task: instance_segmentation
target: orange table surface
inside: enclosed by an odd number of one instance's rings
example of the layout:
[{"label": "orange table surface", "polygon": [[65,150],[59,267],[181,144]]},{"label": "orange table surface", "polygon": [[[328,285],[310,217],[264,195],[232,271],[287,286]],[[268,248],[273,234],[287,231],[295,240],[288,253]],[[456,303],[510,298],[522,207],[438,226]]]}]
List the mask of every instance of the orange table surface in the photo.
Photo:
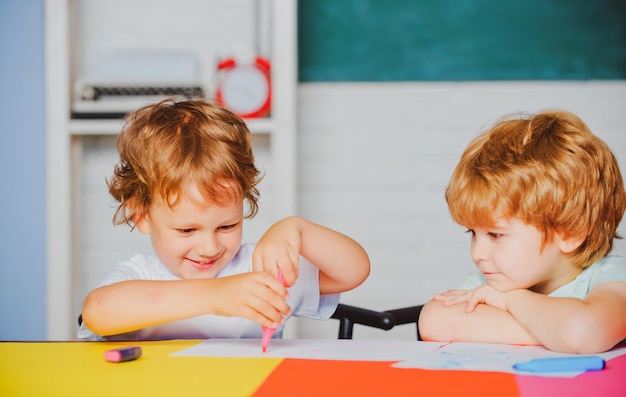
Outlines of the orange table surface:
[{"label": "orange table surface", "polygon": [[[517,376],[509,373],[392,368],[390,362],[322,360],[266,358],[237,358],[170,356],[170,354],[189,347],[201,341],[176,340],[151,342],[0,342],[0,396],[263,396],[271,397],[286,396],[475,396],[523,396],[626,396],[626,355],[609,360],[604,371],[583,374],[573,378],[553,378],[534,376]],[[138,360],[120,363],[110,363],[104,360],[105,350],[130,345],[142,346],[143,355]]]}]

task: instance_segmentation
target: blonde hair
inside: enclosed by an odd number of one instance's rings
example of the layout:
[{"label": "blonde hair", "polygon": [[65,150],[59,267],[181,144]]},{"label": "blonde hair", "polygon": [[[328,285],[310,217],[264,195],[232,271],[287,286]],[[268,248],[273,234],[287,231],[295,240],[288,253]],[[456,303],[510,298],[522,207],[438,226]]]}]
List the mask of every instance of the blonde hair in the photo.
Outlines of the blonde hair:
[{"label": "blonde hair", "polygon": [[137,217],[144,215],[155,197],[159,196],[171,206],[175,205],[187,183],[195,183],[206,201],[218,204],[234,199],[246,199],[250,205],[246,217],[251,218],[257,213],[259,193],[256,187],[261,178],[259,170],[255,166],[250,133],[245,123],[233,113],[203,100],[191,100],[179,101],[169,99],[156,104],[147,106],[127,115],[124,126],[117,140],[117,147],[120,159],[108,184],[110,194],[120,203],[113,218],[115,224],[128,223],[132,228]]},{"label": "blonde hair", "polygon": [[626,209],[626,194],[622,177],[615,156],[604,142],[592,133],[582,120],[573,114],[563,111],[546,111],[534,115],[503,119],[470,143],[453,173],[445,195],[454,222],[470,228],[479,227],[489,228],[494,226],[494,213],[507,218],[517,218],[542,231],[544,244],[551,242],[555,234],[565,237],[584,238],[583,242],[573,254],[574,263],[585,268],[611,252],[614,238],[621,238],[615,233]]}]

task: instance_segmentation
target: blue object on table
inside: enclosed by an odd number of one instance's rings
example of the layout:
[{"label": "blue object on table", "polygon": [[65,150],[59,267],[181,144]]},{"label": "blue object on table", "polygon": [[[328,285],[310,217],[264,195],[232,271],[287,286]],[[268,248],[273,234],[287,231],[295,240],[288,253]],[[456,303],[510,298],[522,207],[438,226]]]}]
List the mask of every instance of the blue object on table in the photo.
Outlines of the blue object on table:
[{"label": "blue object on table", "polygon": [[526,362],[514,364],[513,367],[515,370],[537,373],[574,372],[581,372],[593,370],[600,370],[604,369],[606,364],[605,360],[598,356],[573,356],[571,357],[534,359]]}]

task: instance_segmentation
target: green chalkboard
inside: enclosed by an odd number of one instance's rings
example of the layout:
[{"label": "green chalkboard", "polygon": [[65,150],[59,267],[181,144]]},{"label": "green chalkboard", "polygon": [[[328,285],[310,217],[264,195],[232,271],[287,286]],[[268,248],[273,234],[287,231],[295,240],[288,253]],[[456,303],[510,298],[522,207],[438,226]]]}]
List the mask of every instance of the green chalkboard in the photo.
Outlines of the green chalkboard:
[{"label": "green chalkboard", "polygon": [[327,0],[299,0],[298,5],[299,81],[384,81],[555,80],[626,79],[626,0]]}]

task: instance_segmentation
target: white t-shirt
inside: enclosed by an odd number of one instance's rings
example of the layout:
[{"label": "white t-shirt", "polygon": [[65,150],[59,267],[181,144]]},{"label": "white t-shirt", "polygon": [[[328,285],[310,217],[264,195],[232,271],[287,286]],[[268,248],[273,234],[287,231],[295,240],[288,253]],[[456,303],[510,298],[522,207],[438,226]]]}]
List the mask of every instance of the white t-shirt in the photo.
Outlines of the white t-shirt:
[{"label": "white t-shirt", "polygon": [[[262,330],[260,324],[244,318],[219,316],[207,314],[200,316],[147,328],[124,334],[105,337],[95,334],[82,323],[78,333],[78,338],[86,340],[155,340],[178,339],[241,338],[261,338]],[[290,316],[305,317],[315,319],[328,319],[335,311],[339,300],[340,294],[319,295],[319,269],[301,257],[299,264],[299,275],[294,285],[290,287],[287,302],[292,310]],[[101,286],[129,280],[180,280],[180,278],[171,273],[159,260],[155,254],[146,255],[138,254],[126,261],[118,263],[110,274],[106,277]],[[252,271],[252,254],[255,244],[243,244],[239,251],[231,261],[216,277],[224,277]],[[283,329],[282,325],[274,333],[273,338],[282,338]]]},{"label": "white t-shirt", "polygon": [[[626,258],[613,255],[607,255],[597,262],[584,269],[574,280],[562,286],[548,295],[552,297],[573,297],[583,299],[591,289],[600,284],[607,282],[615,281],[626,282]],[[480,270],[475,269],[468,278],[456,286],[455,289],[467,290],[471,290],[487,283],[486,279]]]}]

